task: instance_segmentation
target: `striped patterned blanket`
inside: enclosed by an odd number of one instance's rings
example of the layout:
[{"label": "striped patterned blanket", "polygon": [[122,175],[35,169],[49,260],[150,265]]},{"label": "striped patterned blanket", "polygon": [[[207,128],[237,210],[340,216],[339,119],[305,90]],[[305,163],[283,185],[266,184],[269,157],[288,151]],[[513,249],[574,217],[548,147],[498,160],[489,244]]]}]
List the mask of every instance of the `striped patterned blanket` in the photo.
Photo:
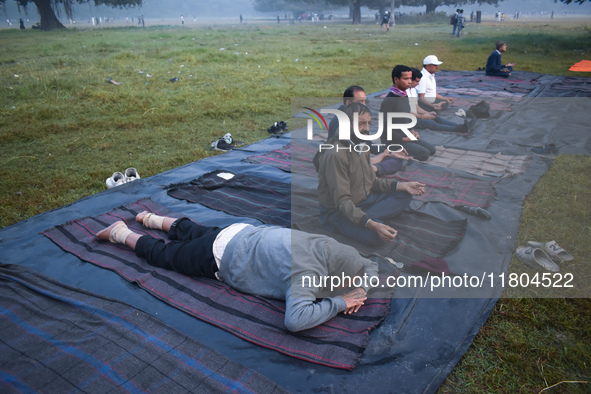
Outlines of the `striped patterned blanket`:
[{"label": "striped patterned blanket", "polygon": [[284,171],[313,177],[317,177],[317,173],[313,163],[314,156],[319,148],[315,145],[307,144],[296,141],[292,142],[278,149],[273,150],[260,155],[249,156],[241,161],[253,164],[270,165],[278,168]]},{"label": "striped patterned blanket", "polygon": [[353,246],[363,255],[376,254],[391,258],[395,261],[404,263],[407,267],[420,260],[430,260],[443,258],[454,249],[464,237],[467,221],[463,220],[446,221],[418,211],[404,212],[392,219],[383,221],[398,231],[397,237],[391,242],[385,242],[377,249],[370,248],[366,245],[355,240],[335,233],[329,233],[322,225],[319,219],[319,208],[316,190],[305,189],[294,186],[292,193],[292,213],[293,227],[304,231],[328,235],[340,242]]},{"label": "striped patterned blanket", "polygon": [[186,184],[171,186],[168,192],[170,196],[196,203],[237,216],[244,216],[260,220],[265,223],[297,228],[310,232],[329,235],[340,242],[352,245],[362,254],[367,255],[374,253],[391,258],[398,262],[411,263],[419,260],[441,258],[450,252],[464,237],[466,220],[446,221],[418,212],[405,213],[386,222],[399,231],[399,235],[394,242],[386,243],[379,250],[369,250],[366,246],[340,235],[326,232],[320,224],[318,199],[315,189],[307,189],[281,182],[244,174],[236,174],[223,170],[217,170],[206,174]]},{"label": "striped patterned blanket", "polygon": [[532,158],[527,155],[503,155],[500,153],[493,153],[452,148],[438,146],[436,153],[427,160],[427,164],[448,168],[458,169],[478,176],[489,175],[499,177],[509,177],[515,175],[524,173],[527,169]]},{"label": "striped patterned blanket", "polygon": [[[145,260],[137,257],[133,251],[122,245],[98,242],[95,238],[96,233],[117,220],[124,220],[133,231],[167,240],[166,232],[144,229],[134,219],[136,214],[145,210],[166,216],[179,217],[184,216],[170,211],[147,198],[121,207],[102,215],[78,219],[46,230],[43,234],[66,251],[76,255],[82,260],[113,271],[128,281],[136,284],[157,298],[199,319],[214,325],[248,341],[293,357],[336,368],[351,370],[356,366],[369,339],[369,332],[379,324],[388,313],[390,299],[393,290],[389,289],[383,293],[376,294],[354,315],[341,314],[320,326],[295,334],[288,332],[284,325],[285,305],[284,301],[272,300],[238,292],[222,282],[203,278],[187,277],[177,273],[148,265]],[[380,268],[385,280],[387,276],[393,274],[392,265],[383,262]]]},{"label": "striped patterned blanket", "polygon": [[132,392],[173,393],[188,392],[211,393],[229,392],[252,393],[287,393],[284,389],[260,374],[236,363],[142,311],[118,301],[67,286],[20,266],[0,264],[0,392],[6,393],[45,392],[63,393],[68,392]]},{"label": "striped patterned blanket", "polygon": [[[406,169],[385,177],[403,181],[420,181],[427,185],[425,194],[415,197],[416,201],[427,202],[439,202],[454,207],[463,205],[480,207],[484,208],[488,207],[496,195],[495,182],[480,180],[456,175],[444,171],[420,169],[408,165]],[[318,177],[312,161],[318,147],[295,142],[286,145],[279,149],[273,150],[261,155],[251,156],[242,160],[254,164],[270,165],[285,171],[298,173],[309,176]],[[499,170],[496,165],[490,169]]]},{"label": "striped patterned blanket", "polygon": [[495,181],[487,181],[455,175],[448,172],[416,168],[408,165],[404,171],[400,171],[385,178],[392,178],[402,182],[413,181],[417,181],[427,184],[426,189],[423,195],[415,197],[416,200],[423,202],[440,202],[452,207],[461,206],[475,206],[487,208],[496,196]]}]

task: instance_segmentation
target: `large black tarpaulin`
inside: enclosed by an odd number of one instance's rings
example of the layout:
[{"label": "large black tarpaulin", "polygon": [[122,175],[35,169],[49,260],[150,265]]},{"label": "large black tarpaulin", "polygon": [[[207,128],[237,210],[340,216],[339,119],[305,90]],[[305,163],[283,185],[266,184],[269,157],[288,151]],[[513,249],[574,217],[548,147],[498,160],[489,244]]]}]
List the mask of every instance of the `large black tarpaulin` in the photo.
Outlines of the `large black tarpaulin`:
[{"label": "large black tarpaulin", "polygon": [[[489,289],[476,299],[471,291],[458,289],[450,296],[424,288],[399,289],[398,294],[409,296],[392,299],[389,315],[373,333],[358,367],[352,372],[311,364],[252,344],[168,305],[112,272],[83,261],[64,251],[40,233],[47,229],[80,217],[99,215],[147,196],[161,205],[206,224],[222,226],[241,221],[257,224],[258,220],[238,217],[169,197],[164,189],[168,184],[186,182],[219,168],[299,185],[308,189],[314,189],[314,177],[287,173],[271,166],[246,163],[240,160],[256,154],[260,155],[285,146],[298,131],[277,138],[273,137],[247,147],[248,152],[237,150],[196,162],[114,188],[0,230],[0,255],[5,263],[22,265],[69,285],[124,301],[189,336],[203,342],[230,359],[258,372],[291,391],[311,392],[315,391],[344,392],[361,391],[434,392],[457,363],[485,321],[500,294],[499,289]],[[531,148],[554,142],[562,154],[590,154],[591,136],[588,131],[591,117],[588,97],[567,97],[584,94],[578,89],[562,90],[570,84],[564,77],[515,72],[515,78],[525,81],[535,79],[535,84],[517,84],[510,93],[521,94],[521,100],[511,102],[511,111],[491,105],[491,110],[496,111],[490,119],[480,120],[470,136],[424,131],[420,135],[435,145],[510,155],[527,155],[532,158],[524,173],[505,178],[481,177],[476,179],[495,181],[496,196],[488,208],[493,219],[487,220],[465,214],[441,203],[425,203],[415,208],[443,220],[467,220],[466,233],[461,243],[445,257],[452,272],[480,275],[484,272],[500,273],[507,271],[514,248],[523,200],[552,162],[552,157],[532,155]],[[457,72],[440,72],[438,76],[442,88],[452,89],[452,83],[479,85],[472,78],[483,78],[483,73]],[[508,82],[487,80],[483,90],[504,90]],[[413,163],[418,168],[443,170],[426,164]],[[444,82],[447,76],[459,76],[454,81]],[[531,89],[526,93],[518,92],[515,88]],[[458,170],[449,170],[454,174],[467,176]],[[454,117],[450,107],[446,116]]]}]

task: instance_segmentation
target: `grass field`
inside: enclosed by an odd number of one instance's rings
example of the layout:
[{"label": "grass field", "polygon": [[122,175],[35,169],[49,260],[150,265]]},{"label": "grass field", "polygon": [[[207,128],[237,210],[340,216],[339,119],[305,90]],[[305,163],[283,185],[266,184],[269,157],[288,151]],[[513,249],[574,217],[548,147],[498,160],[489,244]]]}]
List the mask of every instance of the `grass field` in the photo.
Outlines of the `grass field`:
[{"label": "grass field", "polygon": [[[470,70],[483,66],[497,39],[507,41],[509,48],[503,60],[516,62],[520,70],[560,75],[586,76],[568,71],[569,66],[591,56],[591,35],[587,20],[561,22],[525,22],[469,24],[462,39],[450,39],[450,25],[401,25],[383,35],[377,25],[236,25],[225,24],[191,28],[164,27],[75,30],[49,32],[6,30],[0,32],[0,226],[6,226],[106,189],[104,182],[113,172],[134,166],[144,178],[214,154],[209,148],[211,141],[230,131],[235,138],[250,143],[267,137],[266,129],[276,120],[289,120],[291,97],[338,97],[346,86],[359,83],[370,93],[389,87],[393,64],[419,65],[426,55],[434,53],[444,60],[443,69]],[[465,356],[439,390],[443,392],[536,392],[560,382],[554,392],[591,392],[589,381],[591,376],[591,304],[588,299],[501,299]],[[576,264],[591,264],[591,159],[587,156],[559,156],[524,204],[518,243],[531,239],[554,240],[576,255]]]}]

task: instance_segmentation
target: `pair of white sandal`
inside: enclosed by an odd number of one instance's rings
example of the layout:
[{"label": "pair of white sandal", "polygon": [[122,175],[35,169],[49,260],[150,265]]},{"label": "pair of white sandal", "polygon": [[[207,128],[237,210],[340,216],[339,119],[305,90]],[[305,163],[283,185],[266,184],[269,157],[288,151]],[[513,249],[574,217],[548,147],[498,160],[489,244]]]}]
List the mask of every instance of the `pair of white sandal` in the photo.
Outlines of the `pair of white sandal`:
[{"label": "pair of white sandal", "polygon": [[567,261],[572,261],[574,258],[554,241],[547,242],[547,243],[531,241],[528,241],[525,246],[518,247],[515,254],[520,261],[529,266],[537,269],[541,267],[552,272],[558,272],[560,269],[557,263],[561,263]]}]

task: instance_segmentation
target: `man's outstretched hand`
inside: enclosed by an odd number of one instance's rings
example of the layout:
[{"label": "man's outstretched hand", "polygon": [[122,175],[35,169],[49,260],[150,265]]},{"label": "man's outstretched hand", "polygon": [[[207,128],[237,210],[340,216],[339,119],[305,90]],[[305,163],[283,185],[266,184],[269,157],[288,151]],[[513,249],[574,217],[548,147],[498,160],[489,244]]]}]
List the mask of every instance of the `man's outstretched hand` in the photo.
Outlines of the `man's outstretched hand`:
[{"label": "man's outstretched hand", "polygon": [[403,151],[395,152],[391,152],[390,156],[400,159],[405,160],[409,160],[413,159],[413,156],[410,156],[406,150],[406,149],[401,150]]},{"label": "man's outstretched hand", "polygon": [[398,232],[393,228],[383,223],[378,222],[373,220],[369,220],[367,224],[367,228],[373,231],[382,239],[386,241],[390,241],[394,240]]},{"label": "man's outstretched hand", "polygon": [[398,185],[398,191],[405,191],[410,194],[414,196],[418,196],[424,194],[425,192],[425,187],[426,185],[420,182],[412,181],[414,182],[399,182]]},{"label": "man's outstretched hand", "polygon": [[355,289],[343,295],[347,305],[347,309],[344,312],[344,314],[351,314],[357,312],[364,303],[367,298],[366,290],[362,288],[355,288]]}]

